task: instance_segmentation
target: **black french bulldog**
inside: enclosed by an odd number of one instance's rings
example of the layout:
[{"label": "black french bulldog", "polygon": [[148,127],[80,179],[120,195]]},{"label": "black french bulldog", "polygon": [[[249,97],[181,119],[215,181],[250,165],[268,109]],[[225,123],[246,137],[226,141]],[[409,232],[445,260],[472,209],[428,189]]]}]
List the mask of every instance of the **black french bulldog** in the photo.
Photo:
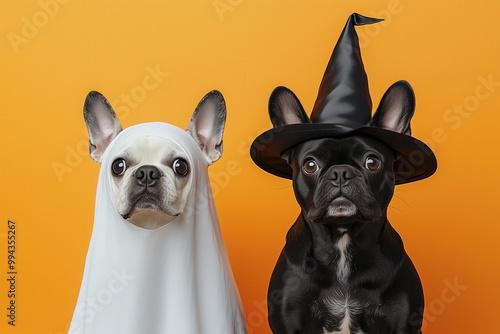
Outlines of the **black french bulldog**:
[{"label": "black french bulldog", "polygon": [[[421,333],[424,300],[421,282],[414,266],[405,251],[402,240],[387,219],[387,209],[393,195],[395,182],[393,164],[398,158],[398,153],[382,142],[365,135],[350,135],[345,137],[309,140],[286,151],[281,155],[293,169],[293,187],[296,198],[302,210],[300,215],[287,234],[286,243],[272,275],[268,293],[269,326],[275,334],[325,334],[329,333],[372,334],[414,334]],[[405,82],[398,82],[387,91],[369,125],[406,134],[410,134],[410,120],[414,112],[415,100],[411,86]],[[274,127],[300,122],[307,123],[309,119],[296,96],[286,88],[280,87],[273,92],[270,102],[270,116]]]}]

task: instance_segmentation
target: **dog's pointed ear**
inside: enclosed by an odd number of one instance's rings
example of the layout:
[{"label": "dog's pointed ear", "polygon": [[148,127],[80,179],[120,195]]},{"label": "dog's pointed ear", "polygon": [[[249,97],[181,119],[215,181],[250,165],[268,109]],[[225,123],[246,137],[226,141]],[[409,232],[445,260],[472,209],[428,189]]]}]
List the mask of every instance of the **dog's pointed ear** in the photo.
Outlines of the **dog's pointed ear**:
[{"label": "dog's pointed ear", "polygon": [[84,105],[84,118],[88,129],[89,137],[89,151],[90,155],[96,162],[100,163],[102,155],[107,147],[122,129],[114,111],[104,96],[96,91],[91,91],[87,96]]},{"label": "dog's pointed ear", "polygon": [[195,139],[204,154],[207,161],[210,165],[221,157],[222,153],[222,140],[226,117],[226,108],[225,101],[222,94],[218,90],[213,90],[204,96],[193,113],[191,120],[186,131]]},{"label": "dog's pointed ear", "polygon": [[286,87],[282,86],[275,88],[270,97],[269,104],[269,113],[271,121],[274,127],[278,127],[283,125],[303,123],[310,123],[310,119],[305,112],[300,102],[294,93]]},{"label": "dog's pointed ear", "polygon": [[415,96],[412,88],[408,82],[404,81],[398,81],[391,86],[386,92],[382,98],[378,108],[376,112],[373,116],[370,125],[397,132],[407,135],[411,135],[410,122],[415,110]]}]

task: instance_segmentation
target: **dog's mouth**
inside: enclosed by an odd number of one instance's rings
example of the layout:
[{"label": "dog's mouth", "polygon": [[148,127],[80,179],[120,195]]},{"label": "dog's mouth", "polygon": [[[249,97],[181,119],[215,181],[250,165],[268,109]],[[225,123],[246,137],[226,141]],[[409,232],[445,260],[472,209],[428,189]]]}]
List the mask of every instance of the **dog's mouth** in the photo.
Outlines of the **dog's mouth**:
[{"label": "dog's mouth", "polygon": [[132,203],[128,212],[121,215],[125,220],[132,224],[147,230],[155,230],[173,221],[176,217],[180,215],[180,212],[171,213],[164,209],[163,208],[159,200],[154,196],[145,192],[137,196]]},{"label": "dog's mouth", "polygon": [[[143,192],[136,197],[130,206],[130,210],[126,213],[121,216],[125,219],[128,219],[140,212],[146,211],[150,211],[157,212],[161,214],[170,214],[165,211],[162,207],[160,201],[154,196],[146,192]],[[171,216],[176,216],[179,214],[175,214]]]},{"label": "dog's mouth", "polygon": [[376,219],[375,215],[368,214],[362,210],[350,199],[341,195],[333,199],[328,205],[313,209],[308,213],[307,218],[311,221],[317,223],[327,223],[346,224],[356,222],[369,222]]},{"label": "dog's mouth", "polygon": [[358,213],[358,209],[356,205],[351,201],[345,197],[336,197],[330,204],[327,209],[326,216],[339,219],[350,217],[355,215]]},{"label": "dog's mouth", "polygon": [[307,218],[312,221],[320,223],[327,222],[334,220],[340,222],[344,222],[348,220],[352,217],[358,215],[359,211],[357,207],[352,201],[347,198],[343,196],[338,196],[331,201],[326,207],[317,207],[309,212]]}]

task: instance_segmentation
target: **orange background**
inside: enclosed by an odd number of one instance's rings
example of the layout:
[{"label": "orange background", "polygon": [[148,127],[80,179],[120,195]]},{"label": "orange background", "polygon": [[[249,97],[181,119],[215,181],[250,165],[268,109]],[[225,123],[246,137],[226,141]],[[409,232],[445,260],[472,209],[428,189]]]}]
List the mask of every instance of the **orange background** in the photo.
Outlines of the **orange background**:
[{"label": "orange background", "polygon": [[[350,13],[355,12],[387,19],[383,24],[357,28],[375,107],[388,86],[401,78],[410,81],[417,95],[417,109],[412,124],[413,134],[433,147],[439,162],[438,173],[429,179],[398,187],[388,216],[401,236],[422,280],[426,298],[425,333],[492,333],[497,331],[499,264],[500,155],[498,127],[500,123],[499,6],[498,1],[460,1],[446,2],[403,0],[325,1],[204,0],[190,1],[123,1],[29,0],[0,3],[0,130],[2,142],[1,162],[0,263],[0,333],[66,334],[77,297],[92,226],[98,167],[87,155],[87,136],[82,114],[83,101],[89,90],[100,90],[113,104],[123,127],[147,121],[165,121],[185,128],[197,103],[209,90],[218,89],[225,95],[228,110],[223,157],[210,170],[215,199],[226,244],[247,317],[250,333],[268,333],[265,304],[268,281],[288,229],[299,213],[289,181],[266,174],[251,163],[248,152],[252,140],[270,125],[267,114],[267,101],[273,88],[284,84],[295,92],[309,112],[312,108],[323,72],[335,43]],[[17,327],[7,326],[7,219],[17,222]],[[148,79],[148,71],[161,71],[156,81]],[[461,287],[451,291],[449,284]]]}]

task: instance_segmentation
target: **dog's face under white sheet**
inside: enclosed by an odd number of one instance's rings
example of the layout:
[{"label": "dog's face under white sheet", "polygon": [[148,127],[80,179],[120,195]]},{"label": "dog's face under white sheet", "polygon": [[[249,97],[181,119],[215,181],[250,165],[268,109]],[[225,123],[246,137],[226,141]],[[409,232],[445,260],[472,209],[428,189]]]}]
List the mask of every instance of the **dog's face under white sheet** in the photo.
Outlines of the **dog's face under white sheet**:
[{"label": "dog's face under white sheet", "polygon": [[[192,175],[188,155],[179,145],[166,138],[148,135],[134,138],[111,158],[112,162],[110,169],[115,206],[119,214],[130,222],[140,227],[151,229],[156,229],[170,222],[183,212],[191,184]],[[155,174],[153,179],[149,179],[150,185],[146,187],[145,182],[141,182],[140,176],[144,176],[144,172],[151,174]]]}]

